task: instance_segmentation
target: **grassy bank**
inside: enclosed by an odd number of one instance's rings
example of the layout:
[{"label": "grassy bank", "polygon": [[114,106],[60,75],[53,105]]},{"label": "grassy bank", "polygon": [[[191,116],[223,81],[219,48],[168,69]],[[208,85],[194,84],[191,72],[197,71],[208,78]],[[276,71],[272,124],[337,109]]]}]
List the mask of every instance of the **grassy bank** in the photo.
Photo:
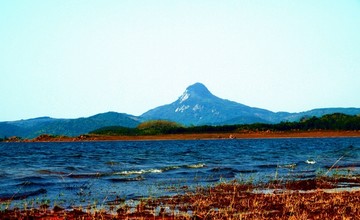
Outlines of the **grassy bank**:
[{"label": "grassy bank", "polygon": [[[130,206],[122,200],[114,201],[111,207],[107,211],[99,209],[76,208],[68,210],[58,206],[52,207],[43,204],[38,208],[16,209],[9,210],[5,209],[0,211],[0,219],[322,219],[353,219],[360,216],[360,177],[356,176],[320,177],[313,179],[283,182],[275,181],[256,185],[246,182],[233,181],[206,187],[200,187],[195,190],[188,191],[171,197],[153,198],[144,198],[138,201],[135,206]],[[338,188],[346,181],[351,188]]]}]

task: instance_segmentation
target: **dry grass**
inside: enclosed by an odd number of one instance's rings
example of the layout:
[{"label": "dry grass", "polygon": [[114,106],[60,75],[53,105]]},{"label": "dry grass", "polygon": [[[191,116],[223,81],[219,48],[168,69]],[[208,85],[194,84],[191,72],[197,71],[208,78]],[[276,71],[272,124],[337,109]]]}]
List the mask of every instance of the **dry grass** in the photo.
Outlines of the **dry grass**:
[{"label": "dry grass", "polygon": [[[163,199],[153,201],[152,206],[166,206],[179,211],[173,218],[178,219],[191,219],[191,217],[196,217],[200,219],[318,219],[322,218],[329,219],[353,219],[360,215],[360,191],[345,191],[328,193],[319,188],[315,189],[307,190],[314,183],[311,179],[310,183],[303,181],[299,182],[293,181],[294,185],[288,183],[287,186],[297,190],[289,190],[286,186],[280,191],[274,191],[271,193],[253,193],[253,185],[245,185],[235,182],[220,185],[206,189],[201,189],[194,193]],[[317,183],[320,186],[329,186],[330,182],[324,185],[324,179]]]},{"label": "dry grass", "polygon": [[[59,207],[55,207],[49,210],[47,206],[37,209],[23,210],[15,209],[10,211],[6,210],[0,212],[0,219],[360,219],[360,191],[352,190],[345,191],[334,188],[339,180],[343,182],[345,179],[325,178],[319,178],[308,180],[294,181],[283,183],[274,182],[255,186],[251,184],[235,182],[222,183],[212,187],[200,188],[196,189],[195,192],[187,192],[177,196],[158,198],[150,198],[142,200],[134,207],[130,207],[124,204],[117,209],[117,214],[109,214],[102,210],[90,212],[79,209],[67,211]],[[352,177],[351,179],[347,179],[353,183],[359,183],[360,179]],[[332,189],[332,192],[327,192],[326,189]]]}]

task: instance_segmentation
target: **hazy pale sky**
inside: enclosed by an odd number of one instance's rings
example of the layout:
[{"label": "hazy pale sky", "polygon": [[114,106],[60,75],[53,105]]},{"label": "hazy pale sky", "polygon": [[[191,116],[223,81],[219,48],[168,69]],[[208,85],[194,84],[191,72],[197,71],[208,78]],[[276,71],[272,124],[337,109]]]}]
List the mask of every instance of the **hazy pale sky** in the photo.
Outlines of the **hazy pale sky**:
[{"label": "hazy pale sky", "polygon": [[139,115],[152,108],[175,101],[188,86],[196,82],[203,82],[214,95],[250,106],[264,108],[274,111],[298,112],[321,107],[360,107],[360,0],[310,0],[278,1],[236,0],[232,1],[188,0],[139,1],[135,0],[1,0],[0,5],[0,121],[24,119],[42,116],[61,118],[86,117],[98,113],[113,111]]}]

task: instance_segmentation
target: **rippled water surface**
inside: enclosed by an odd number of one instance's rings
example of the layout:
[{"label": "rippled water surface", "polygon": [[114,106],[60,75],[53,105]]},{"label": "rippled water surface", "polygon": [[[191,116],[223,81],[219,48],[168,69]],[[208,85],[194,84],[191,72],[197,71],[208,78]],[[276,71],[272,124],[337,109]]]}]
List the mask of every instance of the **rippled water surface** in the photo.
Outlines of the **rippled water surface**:
[{"label": "rippled water surface", "polygon": [[175,141],[85,142],[63,143],[0,143],[0,200],[10,199],[14,201],[29,200],[48,200],[67,207],[74,205],[94,203],[104,204],[117,198],[129,199],[178,193],[183,186],[190,187],[214,184],[224,180],[238,179],[242,180],[261,181],[271,180],[275,178],[289,179],[310,178],[326,173],[332,166],[332,172],[359,174],[360,170],[360,138],[307,138],[303,139],[256,139]]}]

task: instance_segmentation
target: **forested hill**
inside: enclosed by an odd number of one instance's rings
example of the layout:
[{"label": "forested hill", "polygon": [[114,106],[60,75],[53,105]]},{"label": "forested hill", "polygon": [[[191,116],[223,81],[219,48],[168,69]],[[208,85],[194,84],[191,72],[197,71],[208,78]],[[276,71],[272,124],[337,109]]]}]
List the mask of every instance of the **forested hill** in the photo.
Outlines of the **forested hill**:
[{"label": "forested hill", "polygon": [[321,116],[323,117],[304,117],[298,122],[283,122],[276,124],[257,123],[251,124],[228,125],[218,126],[211,126],[207,125],[201,126],[195,126],[185,127],[177,123],[163,120],[159,120],[149,121],[141,124],[135,128],[129,128],[114,126],[101,128],[90,132],[91,134],[106,135],[148,135],[171,134],[201,133],[224,132],[260,131],[297,131],[320,130],[360,130],[360,116],[355,116],[338,113]]}]

